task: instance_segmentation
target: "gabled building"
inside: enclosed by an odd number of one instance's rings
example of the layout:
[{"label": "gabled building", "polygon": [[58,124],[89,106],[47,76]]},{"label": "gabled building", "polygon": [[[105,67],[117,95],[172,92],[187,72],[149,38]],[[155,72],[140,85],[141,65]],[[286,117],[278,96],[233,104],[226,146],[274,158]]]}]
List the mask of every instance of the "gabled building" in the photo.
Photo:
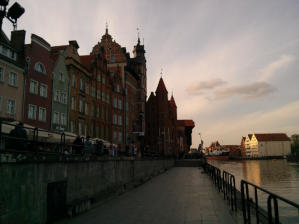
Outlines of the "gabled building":
[{"label": "gabled building", "polygon": [[49,43],[42,38],[32,33],[31,38],[31,43],[25,46],[25,54],[28,72],[25,78],[26,82],[25,89],[24,121],[24,122],[35,127],[50,130],[51,126],[52,96],[52,81],[53,75],[54,62],[51,57],[51,47]]},{"label": "gabled building", "polygon": [[54,63],[53,77],[52,84],[52,109],[51,130],[53,131],[60,132],[64,132],[69,130],[70,96],[70,80],[65,62],[65,58],[62,52],[58,51],[52,51],[51,58],[53,59]]},{"label": "gabled building", "polygon": [[256,155],[256,152],[252,153],[250,145],[251,143],[252,134],[248,134],[245,139],[245,147],[246,157],[249,157],[253,155]]},{"label": "gabled building", "polygon": [[286,156],[290,154],[291,152],[291,141],[289,137],[284,133],[273,133],[259,134],[254,133],[252,136],[250,143],[250,147],[252,152],[253,152],[252,156],[264,157],[269,156]]},{"label": "gabled building", "polygon": [[15,120],[19,121],[23,121],[24,85],[24,73],[25,69],[24,62],[24,50],[25,32],[24,30],[16,31],[11,31],[11,40],[8,39],[4,32],[0,29],[0,120],[4,120],[11,121]]},{"label": "gabled building", "polygon": [[194,122],[191,120],[177,120],[177,108],[173,95],[168,101],[168,93],[163,80],[161,76],[155,94],[152,91],[146,103],[146,143],[148,147],[149,152],[159,153],[160,155],[169,156],[173,156],[177,157],[185,152],[188,152],[192,143],[191,136],[192,130],[194,126]]}]

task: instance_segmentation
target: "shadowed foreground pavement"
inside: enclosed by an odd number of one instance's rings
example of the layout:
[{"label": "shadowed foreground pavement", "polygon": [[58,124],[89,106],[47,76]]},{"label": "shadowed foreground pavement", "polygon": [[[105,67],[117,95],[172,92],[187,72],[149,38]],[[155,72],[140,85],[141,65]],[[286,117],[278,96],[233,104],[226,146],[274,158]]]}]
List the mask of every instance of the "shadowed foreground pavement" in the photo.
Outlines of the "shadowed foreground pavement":
[{"label": "shadowed foreground pavement", "polygon": [[165,173],[158,176],[137,188],[130,191],[118,197],[116,197],[88,212],[68,220],[62,221],[58,223],[82,224],[140,224],[181,224],[220,223],[227,223],[229,224],[236,223],[230,212],[226,201],[223,200],[223,195],[218,193],[207,174],[202,173],[202,169],[191,167],[175,167]]}]

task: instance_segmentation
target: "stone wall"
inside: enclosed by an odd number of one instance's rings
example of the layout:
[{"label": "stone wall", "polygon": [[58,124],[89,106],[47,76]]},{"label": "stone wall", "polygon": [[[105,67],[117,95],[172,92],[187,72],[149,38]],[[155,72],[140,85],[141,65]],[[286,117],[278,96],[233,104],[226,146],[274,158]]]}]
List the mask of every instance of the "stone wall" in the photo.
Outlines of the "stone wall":
[{"label": "stone wall", "polygon": [[[71,159],[67,161],[53,162],[18,162],[12,159],[10,163],[2,160],[0,164],[0,224],[21,223],[45,223],[65,215],[73,216],[86,210],[93,206],[96,202],[101,201],[109,196],[123,192],[142,183],[147,180],[173,166],[174,160],[104,160],[74,161]],[[47,217],[50,208],[53,217]],[[61,214],[57,214],[57,210],[61,212]]]}]

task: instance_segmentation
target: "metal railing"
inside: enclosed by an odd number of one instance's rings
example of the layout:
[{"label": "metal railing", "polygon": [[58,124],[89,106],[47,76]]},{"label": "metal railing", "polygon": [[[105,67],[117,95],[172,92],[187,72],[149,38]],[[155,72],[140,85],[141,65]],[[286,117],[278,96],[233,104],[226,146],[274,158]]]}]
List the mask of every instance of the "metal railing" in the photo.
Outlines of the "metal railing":
[{"label": "metal railing", "polygon": [[[223,170],[221,178],[220,169],[206,162],[202,165],[204,169],[212,179],[217,188],[218,188],[219,192],[223,192],[224,198],[229,201],[231,209],[235,212],[237,209],[237,201],[241,201],[241,208],[243,215],[243,219],[245,224],[251,224],[253,219],[255,219],[257,224],[266,222],[270,224],[277,224],[281,223],[279,214],[280,214],[279,210],[278,201],[283,202],[294,208],[298,211],[298,217],[299,215],[299,205],[296,203],[282,197],[271,192],[245,180],[241,180],[241,197],[239,193],[238,195],[242,198],[237,199],[237,192],[235,184],[235,176],[228,172]],[[258,193],[260,192],[267,194],[267,209],[265,210],[260,207]],[[254,201],[250,194],[249,186],[253,188],[254,196]],[[299,223],[299,216],[297,223]],[[240,207],[240,202],[238,204]]]},{"label": "metal railing", "polygon": [[225,199],[229,201],[232,210],[237,210],[237,204],[236,200],[237,200],[236,194],[235,179],[234,175],[231,174],[225,171],[222,172],[222,177],[221,174],[221,170],[218,168],[208,163],[205,163],[204,166],[205,171],[210,175],[219,192],[223,192],[224,198]]},{"label": "metal railing", "polygon": [[[279,212],[278,201],[284,202],[285,203],[295,208],[299,211],[299,204],[297,204],[291,201],[273,193],[254,184],[244,180],[241,180],[241,189],[242,207],[244,223],[246,224],[250,224],[252,220],[251,215],[252,215],[251,210],[251,206],[255,211],[255,215],[256,223],[260,223],[261,218],[262,210],[259,205],[258,192],[259,191],[267,194],[267,211],[266,211],[268,223],[271,224],[273,223],[278,224],[280,223]],[[253,187],[254,193],[254,202],[251,198],[250,195],[249,186]],[[273,211],[274,209],[274,213],[273,215]]]}]

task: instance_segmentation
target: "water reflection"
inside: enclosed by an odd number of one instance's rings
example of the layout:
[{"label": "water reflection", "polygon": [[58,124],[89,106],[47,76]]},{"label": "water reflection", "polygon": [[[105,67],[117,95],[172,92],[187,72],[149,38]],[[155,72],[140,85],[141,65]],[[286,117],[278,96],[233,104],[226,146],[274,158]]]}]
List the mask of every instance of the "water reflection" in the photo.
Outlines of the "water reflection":
[{"label": "water reflection", "polygon": [[[236,180],[236,186],[240,191],[240,183],[241,179],[246,180],[269,191],[281,196],[298,204],[299,204],[299,163],[295,163],[287,162],[287,160],[263,160],[223,161],[209,160],[209,163],[221,169],[221,170],[225,170],[231,173],[235,176]],[[291,216],[295,217],[297,223],[298,211],[281,202],[279,206],[280,208],[281,206],[283,210],[281,215],[283,219],[291,218]],[[265,208],[267,200],[268,195],[259,192],[260,205]],[[252,188],[250,195],[253,195]],[[295,223],[290,220],[289,219],[290,223]]]}]

